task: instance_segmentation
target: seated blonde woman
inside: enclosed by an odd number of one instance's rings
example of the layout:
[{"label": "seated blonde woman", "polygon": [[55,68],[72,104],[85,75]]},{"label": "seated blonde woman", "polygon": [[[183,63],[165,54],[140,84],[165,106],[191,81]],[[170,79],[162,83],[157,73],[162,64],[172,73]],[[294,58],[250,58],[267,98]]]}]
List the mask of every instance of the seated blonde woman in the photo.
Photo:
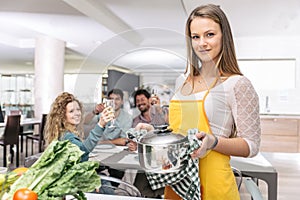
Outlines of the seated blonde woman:
[{"label": "seated blonde woman", "polygon": [[48,114],[47,121],[45,128],[45,134],[46,144],[50,143],[54,140],[68,140],[79,147],[84,153],[81,158],[81,161],[88,161],[89,153],[92,152],[95,147],[100,139],[105,129],[105,125],[111,120],[113,119],[113,115],[108,112],[109,107],[104,109],[100,118],[94,129],[91,130],[87,138],[83,140],[83,130],[82,126],[83,120],[83,107],[79,100],[75,98],[71,93],[63,92],[55,99],[51,107],[50,113]]}]

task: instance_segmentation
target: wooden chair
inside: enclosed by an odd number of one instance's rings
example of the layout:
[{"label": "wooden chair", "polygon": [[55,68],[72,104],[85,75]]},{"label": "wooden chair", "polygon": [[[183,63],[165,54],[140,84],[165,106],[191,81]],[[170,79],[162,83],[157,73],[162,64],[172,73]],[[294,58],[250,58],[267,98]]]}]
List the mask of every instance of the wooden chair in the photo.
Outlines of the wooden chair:
[{"label": "wooden chair", "polygon": [[26,146],[25,155],[27,158],[28,154],[28,143],[30,139],[31,141],[31,155],[33,155],[34,140],[39,142],[39,152],[40,154],[43,150],[44,142],[45,144],[44,137],[44,129],[46,122],[47,118],[47,114],[43,114],[42,117],[42,119],[40,127],[39,134],[31,135],[27,135],[26,138]]},{"label": "wooden chair", "polygon": [[0,140],[0,145],[3,146],[3,166],[6,167],[7,165],[7,157],[8,159],[7,151],[7,147],[9,144],[10,148],[11,160],[10,162],[13,163],[14,153],[13,147],[16,145],[16,167],[20,166],[19,165],[19,142],[20,124],[20,120],[21,116],[19,115],[9,115],[7,118],[6,126],[5,127],[3,136]]}]

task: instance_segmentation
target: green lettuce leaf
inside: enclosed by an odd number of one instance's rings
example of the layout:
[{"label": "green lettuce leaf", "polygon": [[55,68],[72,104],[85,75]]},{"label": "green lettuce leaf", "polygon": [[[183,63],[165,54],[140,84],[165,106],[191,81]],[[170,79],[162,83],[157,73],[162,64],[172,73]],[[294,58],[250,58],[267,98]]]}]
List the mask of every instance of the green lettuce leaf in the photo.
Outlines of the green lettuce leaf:
[{"label": "green lettuce leaf", "polygon": [[12,185],[10,191],[4,197],[10,200],[17,189],[24,188],[28,188],[34,191],[39,195],[50,185],[54,182],[58,180],[69,168],[80,162],[80,158],[83,153],[79,148],[79,147],[73,144],[67,140],[63,141],[56,141],[52,142],[38,160]]},{"label": "green lettuce leaf", "polygon": [[[61,177],[58,181],[52,184],[45,192],[46,192],[48,196],[62,196],[67,194],[72,195],[75,197],[79,194],[83,192],[91,192],[100,187],[101,186],[100,179],[100,178],[96,172],[96,170],[99,166],[99,162],[88,161],[86,162],[79,163],[73,166],[63,175]],[[78,198],[80,198],[81,199],[79,195]]]}]

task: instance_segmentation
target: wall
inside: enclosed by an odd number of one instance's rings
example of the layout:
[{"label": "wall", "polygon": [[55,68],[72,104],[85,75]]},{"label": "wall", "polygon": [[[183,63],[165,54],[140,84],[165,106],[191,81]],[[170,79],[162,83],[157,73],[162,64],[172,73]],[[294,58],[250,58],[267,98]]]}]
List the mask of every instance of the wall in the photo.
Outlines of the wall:
[{"label": "wall", "polygon": [[[261,112],[264,112],[263,107],[264,107],[265,97],[269,96],[270,113],[277,114],[300,114],[300,52],[300,37],[287,37],[286,38],[270,37],[248,38],[240,38],[235,41],[236,45],[236,50],[238,59],[295,59],[296,67],[296,88],[283,90],[263,90],[259,91],[261,110]],[[271,71],[270,74],[266,74],[266,76],[270,76],[272,73]],[[282,70],[284,70],[284,66],[282,66]],[[284,80],[277,80],[280,81],[286,81]]]}]

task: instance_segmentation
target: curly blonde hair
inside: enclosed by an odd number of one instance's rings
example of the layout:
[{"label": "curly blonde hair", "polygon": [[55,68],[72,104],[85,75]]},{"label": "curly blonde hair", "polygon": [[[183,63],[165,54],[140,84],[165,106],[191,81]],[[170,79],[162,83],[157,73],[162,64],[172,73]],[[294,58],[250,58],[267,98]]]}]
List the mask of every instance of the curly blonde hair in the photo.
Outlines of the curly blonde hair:
[{"label": "curly blonde hair", "polygon": [[[83,107],[79,100],[74,97],[75,96],[67,92],[63,92],[58,96],[56,98],[52,104],[51,107],[50,111],[47,117],[47,121],[45,127],[45,136],[46,144],[50,143],[54,140],[58,140],[64,133],[68,131],[82,138],[83,134],[82,121],[83,123]],[[71,124],[66,121],[66,111],[67,105],[72,102],[77,102],[80,108],[81,114],[81,122],[79,125],[75,126]]]}]

